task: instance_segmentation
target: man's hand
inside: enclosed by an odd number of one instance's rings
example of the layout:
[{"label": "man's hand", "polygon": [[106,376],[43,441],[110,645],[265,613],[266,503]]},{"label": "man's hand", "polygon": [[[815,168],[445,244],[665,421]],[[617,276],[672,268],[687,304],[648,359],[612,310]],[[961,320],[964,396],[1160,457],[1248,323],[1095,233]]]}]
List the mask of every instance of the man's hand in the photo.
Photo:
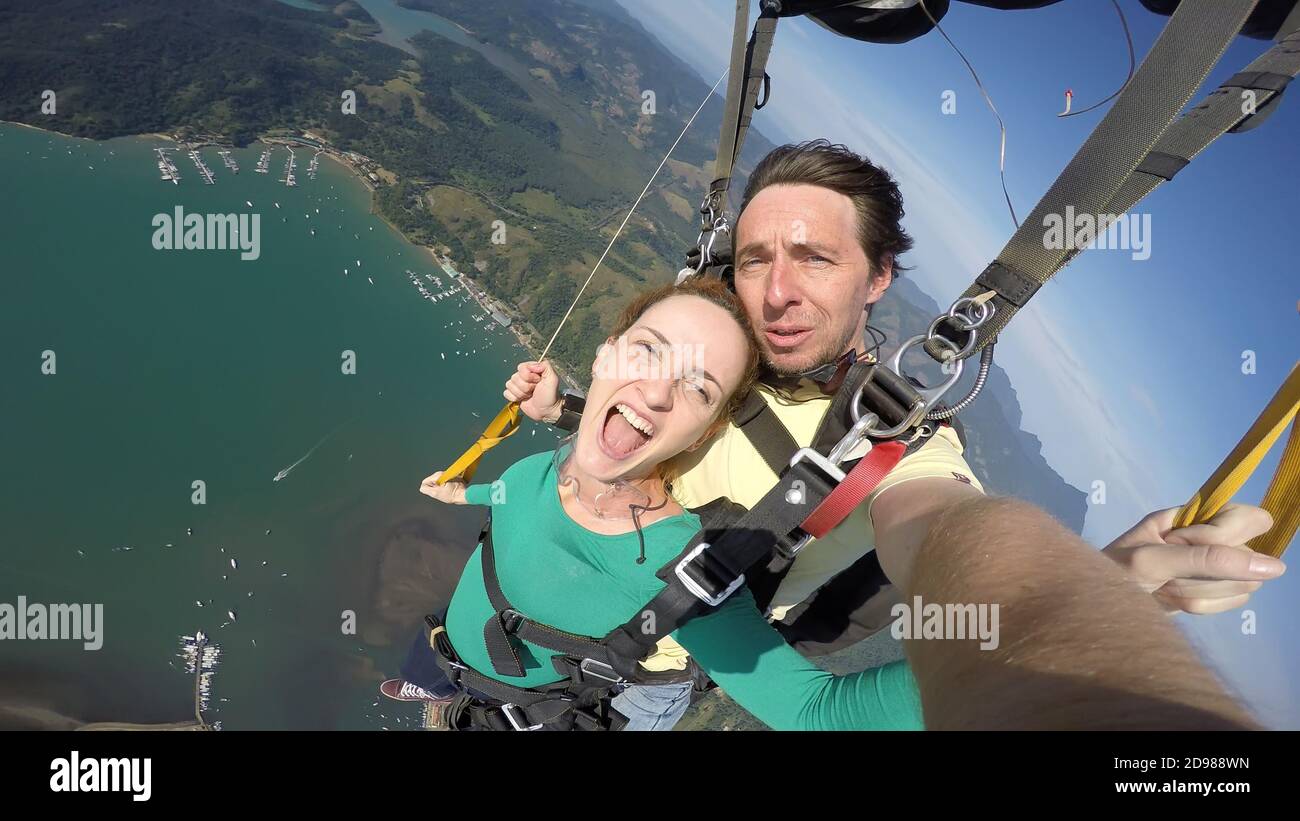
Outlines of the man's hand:
[{"label": "man's hand", "polygon": [[527,416],[535,421],[552,423],[559,419],[562,407],[562,401],[559,395],[559,382],[558,375],[549,362],[530,361],[519,364],[516,373],[507,381],[503,395],[508,401],[520,403],[520,408]]},{"label": "man's hand", "polygon": [[432,498],[444,503],[461,505],[466,504],[466,483],[460,480],[452,480],[441,485],[437,484],[437,480],[442,474],[442,470],[425,478],[421,483],[420,492]]},{"label": "man's hand", "polygon": [[1219,613],[1242,606],[1263,581],[1281,576],[1287,567],[1281,560],[1252,551],[1244,543],[1272,527],[1272,517],[1260,507],[1229,503],[1206,524],[1172,529],[1177,507],[1151,513],[1104,549],[1103,554],[1115,560],[1167,610],[1201,614]]}]

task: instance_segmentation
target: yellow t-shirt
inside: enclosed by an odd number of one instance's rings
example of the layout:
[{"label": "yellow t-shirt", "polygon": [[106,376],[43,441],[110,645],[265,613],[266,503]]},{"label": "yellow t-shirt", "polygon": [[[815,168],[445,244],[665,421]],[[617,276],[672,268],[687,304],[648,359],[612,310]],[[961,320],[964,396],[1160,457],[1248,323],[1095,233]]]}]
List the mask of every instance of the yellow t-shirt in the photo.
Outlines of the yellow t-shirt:
[{"label": "yellow t-shirt", "polygon": [[[800,551],[778,588],[769,607],[770,618],[780,620],[796,605],[874,548],[874,530],[870,514],[872,504],[882,491],[917,478],[945,477],[966,481],[982,492],[982,486],[962,456],[963,448],[953,428],[941,426],[938,432],[919,449],[903,458],[854,512],[823,538],[813,540]],[[697,507],[723,496],[751,509],[778,479],[744,434],[731,424],[712,443],[681,460],[681,475],[673,484],[673,496],[685,507]],[[832,399],[813,386],[802,387],[792,394],[781,395],[760,384],[757,389],[800,446],[809,446]],[[684,669],[688,654],[670,638],[659,643],[659,652],[643,663],[650,670]],[[855,459],[870,451],[870,443],[865,443],[848,456]]]}]

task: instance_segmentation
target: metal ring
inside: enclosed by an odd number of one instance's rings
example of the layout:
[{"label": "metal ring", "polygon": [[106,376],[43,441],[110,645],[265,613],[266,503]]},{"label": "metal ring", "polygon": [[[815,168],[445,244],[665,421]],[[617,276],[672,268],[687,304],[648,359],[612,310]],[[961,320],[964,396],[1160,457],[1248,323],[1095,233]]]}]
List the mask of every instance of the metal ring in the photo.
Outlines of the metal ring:
[{"label": "metal ring", "polygon": [[[965,323],[961,326],[961,330],[972,331],[993,316],[997,307],[991,302],[978,302],[972,297],[963,297],[953,303],[946,315],[951,318],[965,320]],[[978,319],[972,317],[961,309],[967,305],[973,305],[979,309],[979,315]]]},{"label": "metal ring", "polygon": [[931,340],[940,340],[943,345],[953,352],[953,358],[962,359],[973,349],[977,336],[974,330],[967,330],[969,337],[963,348],[958,349],[952,341],[945,337],[936,333],[936,329],[940,323],[949,318],[946,314],[934,319],[928,328],[926,336],[927,342]]}]

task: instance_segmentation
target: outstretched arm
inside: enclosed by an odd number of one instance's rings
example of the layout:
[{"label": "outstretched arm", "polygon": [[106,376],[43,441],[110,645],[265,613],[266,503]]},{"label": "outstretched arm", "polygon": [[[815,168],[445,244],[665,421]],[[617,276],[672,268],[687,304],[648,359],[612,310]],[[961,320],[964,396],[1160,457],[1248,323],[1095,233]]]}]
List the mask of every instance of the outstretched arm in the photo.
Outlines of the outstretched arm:
[{"label": "outstretched arm", "polygon": [[920,687],[928,727],[939,729],[1236,729],[1255,727],[1249,715],[1228,696],[1154,599],[1114,563],[1034,506],[1012,499],[969,498],[947,505],[933,518],[916,548],[881,557],[887,571],[898,572],[907,598],[920,596],[925,603],[998,605],[1000,638],[995,649],[981,650],[979,640],[908,640],[905,647]]}]

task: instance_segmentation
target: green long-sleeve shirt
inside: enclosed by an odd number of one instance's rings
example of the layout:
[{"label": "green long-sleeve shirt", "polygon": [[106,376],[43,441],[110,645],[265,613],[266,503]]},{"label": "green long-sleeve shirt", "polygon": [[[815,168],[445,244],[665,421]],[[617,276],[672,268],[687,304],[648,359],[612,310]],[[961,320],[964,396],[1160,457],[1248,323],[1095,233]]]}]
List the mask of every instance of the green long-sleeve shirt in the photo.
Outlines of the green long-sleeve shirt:
[{"label": "green long-sleeve shirt", "polygon": [[[492,505],[493,541],[500,586],[513,607],[530,618],[572,633],[600,637],[629,619],[665,586],[654,572],[677,555],[700,526],[699,518],[689,512],[643,526],[646,562],[637,564],[640,547],[636,531],[618,535],[596,534],[573,521],[560,504],[552,453],[540,453],[516,462],[492,485],[473,485],[466,490],[469,503]],[[762,617],[748,591],[742,588],[712,613],[692,620],[672,635],[721,688],[756,717],[775,729],[921,729],[920,698],[910,671],[903,661],[848,676],[836,676],[820,669],[794,651]],[[484,625],[495,613],[483,584],[480,546],[470,558],[454,592],[447,615],[448,635],[463,661],[481,673],[518,686],[530,687],[558,680],[547,649],[522,641],[523,679],[495,674],[483,638]]]}]

